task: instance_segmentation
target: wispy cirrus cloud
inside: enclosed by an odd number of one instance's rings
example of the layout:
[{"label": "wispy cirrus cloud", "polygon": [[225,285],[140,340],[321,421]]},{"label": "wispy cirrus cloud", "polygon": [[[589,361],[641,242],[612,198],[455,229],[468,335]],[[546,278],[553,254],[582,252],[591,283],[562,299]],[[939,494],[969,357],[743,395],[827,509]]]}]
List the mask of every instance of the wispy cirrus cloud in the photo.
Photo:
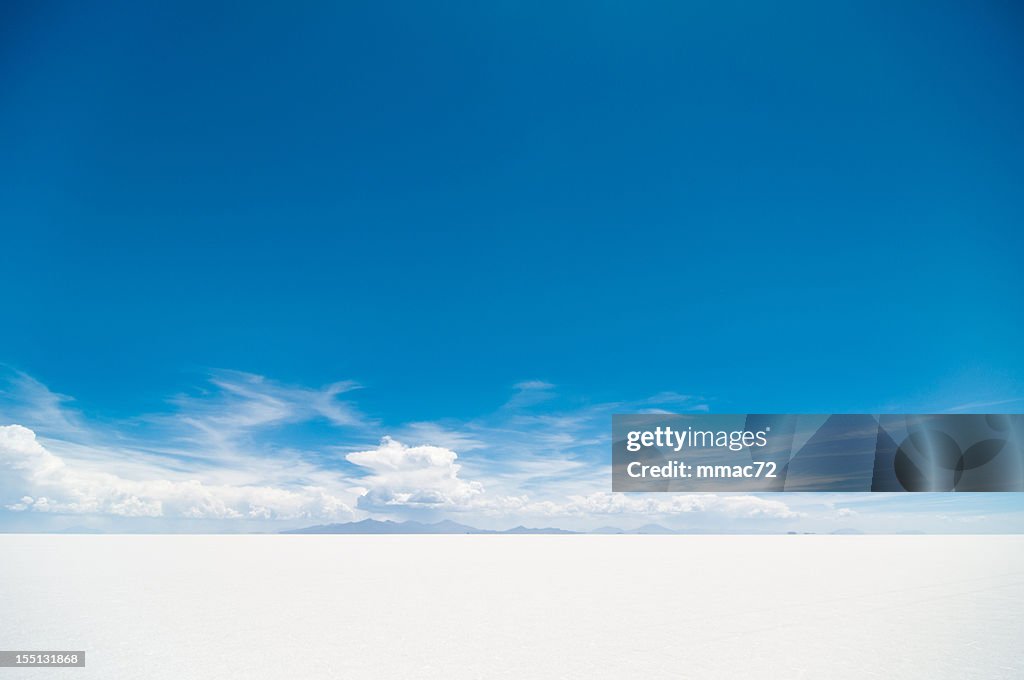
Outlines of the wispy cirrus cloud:
[{"label": "wispy cirrus cloud", "polygon": [[993,410],[996,412],[1001,412],[1011,405],[1015,405],[1024,404],[1024,398],[1017,398],[1013,399],[1003,399],[984,401],[978,401],[959,404],[944,409],[944,412],[954,413],[965,412],[977,412],[980,410]]},{"label": "wispy cirrus cloud", "polygon": [[7,427],[0,457],[0,505],[16,511],[58,514],[102,514],[129,517],[174,517],[215,519],[352,519],[356,494],[345,476],[318,463],[308,452],[263,436],[285,426],[320,419],[336,427],[364,428],[369,423],[353,405],[339,397],[357,388],[354,382],[338,382],[322,388],[308,388],[281,384],[252,374],[216,370],[202,388],[190,395],[171,398],[168,411],[97,423],[89,420],[73,407],[71,398],[51,392],[45,385],[22,373],[10,372],[0,384],[0,425]]},{"label": "wispy cirrus cloud", "polygon": [[24,423],[36,427],[42,426],[52,431],[71,435],[84,433],[86,429],[81,413],[71,405],[74,401],[72,397],[54,392],[41,382],[26,373],[5,367],[0,364],[0,413],[5,414],[7,419]]},{"label": "wispy cirrus cloud", "polygon": [[334,382],[321,388],[311,388],[279,383],[257,374],[234,371],[216,371],[209,377],[207,387],[195,394],[180,395],[171,400],[176,412],[150,417],[154,421],[168,425],[179,437],[222,451],[230,451],[241,442],[251,443],[253,435],[271,428],[321,419],[335,427],[366,428],[376,423],[362,413],[352,402],[340,397],[360,388],[359,384],[353,381]]},{"label": "wispy cirrus cloud", "polygon": [[446,443],[460,452],[463,468],[497,494],[516,498],[524,491],[564,498],[567,487],[581,494],[606,489],[610,473],[607,460],[610,449],[610,418],[613,413],[646,413],[665,409],[674,412],[702,412],[707,410],[707,399],[698,396],[667,392],[634,401],[582,402],[564,398],[553,384],[539,380],[527,380],[514,385],[512,397],[492,412],[461,422],[449,420],[437,423],[417,423],[396,428],[393,433],[396,438],[413,444]]}]

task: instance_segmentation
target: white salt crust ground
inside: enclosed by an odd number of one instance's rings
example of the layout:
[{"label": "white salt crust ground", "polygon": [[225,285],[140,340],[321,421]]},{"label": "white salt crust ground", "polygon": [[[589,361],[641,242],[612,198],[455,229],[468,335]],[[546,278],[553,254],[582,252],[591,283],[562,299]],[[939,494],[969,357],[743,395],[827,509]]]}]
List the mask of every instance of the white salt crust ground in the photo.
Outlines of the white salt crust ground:
[{"label": "white salt crust ground", "polygon": [[0,535],[0,649],[86,649],[85,669],[0,669],[0,679],[85,679],[478,678],[830,678],[1024,679],[1024,536],[869,537],[865,536],[112,536]]}]

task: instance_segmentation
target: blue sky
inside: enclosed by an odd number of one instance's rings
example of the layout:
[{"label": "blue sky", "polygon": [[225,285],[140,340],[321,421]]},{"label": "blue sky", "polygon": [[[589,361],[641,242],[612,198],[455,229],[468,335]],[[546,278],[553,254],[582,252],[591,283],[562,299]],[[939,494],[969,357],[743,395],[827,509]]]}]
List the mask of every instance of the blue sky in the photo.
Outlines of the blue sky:
[{"label": "blue sky", "polygon": [[[629,407],[746,412],[1019,411],[1024,407],[1024,360],[1021,356],[1024,151],[1022,12],[1010,3],[793,4],[670,3],[515,3],[247,5],[160,2],[144,4],[12,3],[2,9],[0,124],[5,131],[0,176],[3,421],[28,427],[61,459],[129,481],[178,475],[214,484],[290,488],[316,481],[358,514],[360,480],[377,473],[345,456],[378,448],[381,439],[457,452],[462,468],[443,493],[556,503],[610,488],[602,467],[608,413]],[[950,502],[974,518],[990,505],[1024,505],[1005,498]],[[27,522],[41,513],[7,510],[0,522]],[[508,522],[524,516],[489,508],[483,521]],[[415,492],[392,478],[378,487]]]}]

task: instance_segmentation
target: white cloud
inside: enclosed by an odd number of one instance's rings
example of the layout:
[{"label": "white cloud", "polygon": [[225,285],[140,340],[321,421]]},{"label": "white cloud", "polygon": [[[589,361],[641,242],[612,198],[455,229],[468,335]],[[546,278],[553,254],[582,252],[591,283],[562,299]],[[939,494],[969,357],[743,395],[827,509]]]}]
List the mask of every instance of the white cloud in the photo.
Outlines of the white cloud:
[{"label": "white cloud", "polygon": [[503,409],[517,409],[526,408],[534,405],[554,398],[554,385],[545,381],[537,380],[528,380],[517,383],[513,387],[514,391],[513,395],[508,402],[504,405]]},{"label": "white cloud", "polygon": [[484,492],[481,483],[460,479],[458,475],[461,466],[455,462],[458,456],[454,451],[440,446],[407,446],[389,437],[384,437],[376,449],[351,453],[346,456],[347,461],[368,470],[372,473],[358,480],[360,484],[368,489],[367,493],[359,498],[358,505],[361,509],[378,510],[399,506],[440,508],[469,506]]},{"label": "white cloud", "polygon": [[539,380],[528,380],[517,383],[513,386],[517,391],[540,390],[551,390],[555,387],[553,384]]},{"label": "white cloud", "polygon": [[[725,519],[794,519],[804,515],[791,509],[784,502],[748,495],[719,496],[707,494],[670,495],[664,494],[639,495],[603,492],[531,500],[528,495],[488,494],[481,483],[460,478],[460,467],[455,451],[437,446],[407,446],[386,436],[376,449],[348,454],[348,461],[368,470],[372,473],[359,480],[367,492],[357,501],[360,509],[386,512],[401,509],[437,509],[453,511],[473,511],[492,517],[512,515],[555,517],[587,517],[611,515],[668,516],[690,513],[703,513]],[[525,476],[582,473],[583,464],[556,460],[546,462],[535,460],[520,465],[540,469],[522,472]]]},{"label": "white cloud", "polygon": [[407,441],[411,441],[415,444],[430,444],[464,452],[482,448],[487,445],[477,437],[457,429],[449,428],[439,423],[429,422],[413,422],[400,429],[400,438]]},{"label": "white cloud", "polygon": [[202,451],[202,455],[230,459],[245,458],[244,450],[252,450],[255,437],[261,433],[288,425],[322,419],[337,427],[359,428],[371,426],[374,422],[360,413],[351,402],[338,398],[343,394],[359,388],[359,384],[351,381],[336,382],[321,388],[314,388],[278,383],[259,375],[237,371],[218,371],[210,376],[209,383],[214,387],[198,394],[180,395],[173,400],[177,413],[154,416],[146,419],[166,429],[168,436]]},{"label": "white cloud", "polygon": [[217,390],[197,396],[180,396],[174,401],[180,412],[171,416],[172,423],[185,423],[216,444],[225,445],[259,429],[322,418],[338,427],[363,427],[371,423],[353,404],[339,399],[341,395],[359,388],[357,383],[350,381],[336,382],[319,389],[280,384],[259,375],[235,371],[220,371],[211,376],[210,382]]},{"label": "white cloud", "polygon": [[[579,492],[591,486],[596,476],[605,472],[603,462],[610,447],[609,424],[612,414],[646,412],[665,407],[674,412],[707,410],[706,400],[698,396],[667,392],[637,401],[587,403],[559,397],[552,384],[537,379],[514,384],[512,397],[500,409],[460,424],[448,422],[445,428],[451,448],[467,454],[464,461],[466,468],[484,481],[489,490],[507,495],[517,495],[525,487],[537,492],[543,486],[550,487],[550,494],[563,497],[567,486]],[[452,433],[473,443],[471,447],[458,447]],[[419,423],[425,432],[427,424]]]},{"label": "white cloud", "polygon": [[322,487],[312,486],[285,488],[271,486],[208,484],[196,479],[131,479],[113,474],[70,465],[41,444],[32,430],[18,425],[7,425],[0,429],[0,501],[15,496],[5,504],[9,510],[67,513],[72,514],[104,514],[131,517],[148,517],[294,519],[350,519],[353,515],[351,508],[337,495]]},{"label": "white cloud", "polygon": [[[357,450],[334,438],[307,450],[290,448],[291,425],[319,419],[336,428],[331,436],[364,438],[378,427],[340,396],[358,387],[354,382],[339,382],[320,389],[284,385],[253,374],[220,371],[210,378],[211,388],[173,401],[178,411],[122,422],[137,434],[128,437],[107,428],[94,429],[76,412],[68,412],[64,398],[22,375],[18,388],[25,402],[45,417],[39,440],[32,430],[17,426],[0,427],[0,505],[19,512],[86,513],[174,518],[354,520],[353,508],[370,515],[440,516],[452,512],[497,522],[564,518],[586,523],[588,518],[615,515],[628,519],[698,513],[721,520],[758,518],[785,519],[803,516],[782,502],[749,496],[675,495],[625,495],[606,492],[610,471],[604,460],[608,442],[607,422],[612,413],[653,408],[658,404],[702,409],[702,399],[667,392],[639,402],[575,404],[556,410],[549,401],[557,398],[552,385],[537,380],[519,383],[511,400],[492,413],[470,421],[415,422],[395,427],[396,438],[384,437],[376,447]],[[338,470],[338,454],[346,450],[345,460],[361,469],[362,474],[345,476]]]},{"label": "white cloud", "polygon": [[81,434],[83,429],[81,414],[67,405],[74,400],[65,395],[52,392],[47,386],[25,373],[0,367],[0,410],[6,413],[7,417],[22,422],[44,426],[56,432]]},{"label": "white cloud", "polygon": [[[701,494],[679,495],[654,494],[641,496],[603,492],[548,498],[532,498],[526,494],[488,494],[479,481],[463,479],[456,451],[440,446],[408,446],[386,436],[376,448],[347,454],[348,461],[370,472],[353,485],[352,480],[336,479],[333,487],[209,483],[194,479],[131,478],[97,470],[60,457],[43,445],[29,428],[14,425],[0,427],[0,498],[9,510],[77,514],[102,514],[129,517],[176,517],[180,518],[348,520],[355,516],[346,499],[357,496],[357,508],[370,512],[433,510],[476,513],[493,518],[508,517],[586,518],[612,515],[635,518],[700,513],[724,519],[790,519],[804,516],[780,501],[746,495],[720,496]],[[574,470],[577,464],[552,461],[533,474],[547,475]]]}]

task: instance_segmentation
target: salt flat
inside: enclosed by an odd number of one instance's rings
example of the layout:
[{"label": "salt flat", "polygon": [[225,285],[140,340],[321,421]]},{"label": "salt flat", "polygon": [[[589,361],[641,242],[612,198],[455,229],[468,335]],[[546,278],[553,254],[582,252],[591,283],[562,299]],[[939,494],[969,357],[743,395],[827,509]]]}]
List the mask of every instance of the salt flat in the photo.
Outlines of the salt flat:
[{"label": "salt flat", "polygon": [[152,679],[233,678],[831,678],[1024,678],[1024,537],[1016,536],[450,536],[140,536],[2,535],[0,539],[0,649],[86,649],[87,667],[67,669],[0,669],[0,678]]}]

